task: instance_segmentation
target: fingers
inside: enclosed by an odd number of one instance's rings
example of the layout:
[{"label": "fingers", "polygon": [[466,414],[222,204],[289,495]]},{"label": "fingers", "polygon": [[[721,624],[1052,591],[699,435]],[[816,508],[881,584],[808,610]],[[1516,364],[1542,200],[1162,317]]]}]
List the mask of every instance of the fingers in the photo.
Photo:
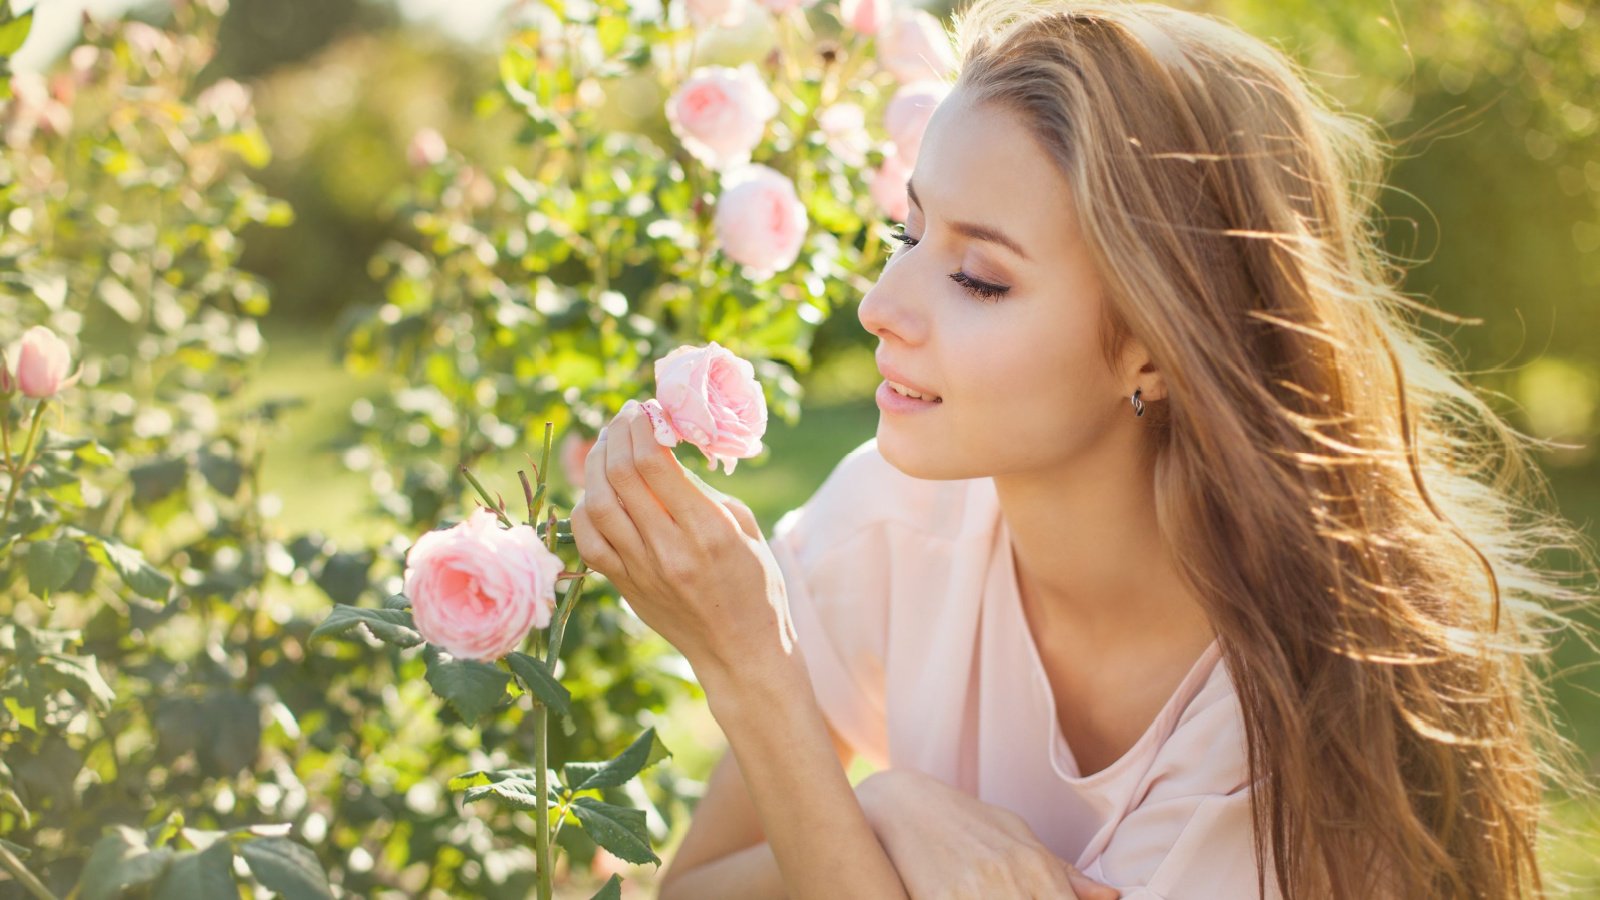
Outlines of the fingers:
[{"label": "fingers", "polygon": [[[607,476],[607,459],[610,440],[609,428],[603,430],[585,460],[585,495],[578,508],[585,510],[587,521],[610,546],[613,556],[621,560],[642,558],[645,550],[642,540],[630,516],[631,511],[620,504]],[[620,571],[607,573],[601,560],[591,560],[585,557],[588,563],[614,579],[628,576],[625,566],[613,564]],[[578,530],[574,510],[574,534]]]},{"label": "fingers", "polygon": [[1121,893],[1116,888],[1091,880],[1077,869],[1069,864],[1065,864],[1066,878],[1073,894],[1079,900],[1119,900]]},{"label": "fingers", "polygon": [[[642,484],[659,503],[662,509],[684,530],[692,533],[709,525],[716,514],[715,505],[668,448],[656,441],[652,423],[640,404],[630,399],[616,419],[619,424],[626,422],[633,452],[633,463]],[[631,496],[624,494],[624,502],[630,500]]]},{"label": "fingers", "polygon": [[616,550],[597,529],[589,515],[586,498],[574,507],[570,516],[571,528],[580,559],[589,567],[605,575],[614,582],[628,579],[626,568]]},{"label": "fingers", "polygon": [[730,497],[721,502],[723,506],[730,511],[744,533],[753,540],[764,540],[759,524],[750,509],[742,502],[734,498]]},{"label": "fingers", "polygon": [[[664,460],[638,444],[636,432],[642,421],[648,428],[648,422],[634,401],[629,401],[606,428],[608,439],[605,443],[605,477],[610,489],[621,502],[636,530],[654,553],[659,549],[656,545],[673,525],[673,519],[643,479],[642,468],[663,469],[665,462],[677,467],[675,457]],[[659,451],[667,454],[667,448],[655,443],[652,436],[650,442]]]}]

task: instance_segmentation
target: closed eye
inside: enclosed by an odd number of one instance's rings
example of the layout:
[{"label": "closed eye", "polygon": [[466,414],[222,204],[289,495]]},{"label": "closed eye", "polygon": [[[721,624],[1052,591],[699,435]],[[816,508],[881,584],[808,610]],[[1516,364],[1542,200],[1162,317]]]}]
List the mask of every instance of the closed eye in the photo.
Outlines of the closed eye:
[{"label": "closed eye", "polygon": [[[1010,290],[1009,286],[997,285],[974,278],[960,270],[946,276],[959,284],[967,291],[985,302],[996,302]],[[903,232],[904,225],[899,225],[900,231],[888,231],[886,236],[908,247],[915,247],[920,241]]]}]

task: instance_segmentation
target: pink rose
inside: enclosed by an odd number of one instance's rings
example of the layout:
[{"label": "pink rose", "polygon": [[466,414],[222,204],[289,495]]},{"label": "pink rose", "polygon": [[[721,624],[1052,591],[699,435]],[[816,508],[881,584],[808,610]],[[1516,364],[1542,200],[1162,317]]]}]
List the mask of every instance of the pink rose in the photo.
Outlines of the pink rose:
[{"label": "pink rose", "polygon": [[953,45],[940,20],[923,10],[900,10],[881,26],[877,39],[877,53],[880,64],[903,83],[927,79],[942,79],[953,73],[957,66]]},{"label": "pink rose", "polygon": [[54,396],[62,389],[77,381],[77,374],[68,379],[70,352],[66,343],[45,326],[34,326],[27,331],[19,343],[15,376],[16,384],[24,395],[36,399],[46,399]]},{"label": "pink rose", "polygon": [[829,106],[819,112],[817,118],[818,127],[826,137],[826,145],[831,153],[849,165],[858,167],[862,165],[871,142],[865,127],[865,113],[860,105],[849,102],[839,102]]},{"label": "pink rose", "polygon": [[695,445],[707,458],[714,472],[720,462],[731,475],[738,459],[754,457],[762,451],[761,440],[768,420],[764,393],[751,364],[713,341],[704,347],[681,346],[655,362],[656,397],[642,404],[653,425],[658,443],[673,447],[681,440]]},{"label": "pink rose", "polygon": [[575,431],[569,431],[564,438],[559,449],[559,460],[565,478],[569,485],[580,490],[585,487],[585,462],[588,454],[597,441],[593,438],[586,437]]},{"label": "pink rose", "polygon": [[885,129],[907,168],[914,168],[922,139],[934,111],[951,89],[946,83],[924,80],[906,84],[898,89],[885,109],[884,120]]},{"label": "pink rose", "polygon": [[442,135],[435,128],[425,127],[415,132],[407,148],[407,162],[414,169],[423,169],[435,166],[444,161],[448,152],[448,147]]},{"label": "pink rose", "polygon": [[767,87],[753,64],[745,63],[736,69],[722,66],[700,67],[668,99],[666,113],[671,128],[692,155],[713,170],[719,170],[748,161],[752,150],[760,143],[766,124],[779,113],[778,101]]},{"label": "pink rose", "polygon": [[492,512],[477,507],[465,521],[448,529],[431,531],[418,539],[407,554],[403,590],[411,602],[416,627],[426,640],[460,658],[491,662],[520,647],[531,628],[548,626],[555,604],[556,581],[564,565],[538,538],[533,528],[523,524],[504,530]]},{"label": "pink rose", "polygon": [[870,194],[885,215],[894,221],[904,223],[909,215],[909,201],[907,188],[912,172],[897,155],[890,153],[885,155],[881,166],[874,171],[870,185]]},{"label": "pink rose", "polygon": [[891,0],[841,0],[839,16],[842,24],[862,34],[869,35],[875,34],[890,16],[893,9]]},{"label": "pink rose", "polygon": [[692,23],[699,28],[712,27],[733,28],[739,26],[744,21],[746,0],[686,0],[686,7]]},{"label": "pink rose", "polygon": [[723,180],[723,191],[717,202],[714,224],[719,242],[725,254],[736,262],[749,267],[758,280],[789,267],[797,257],[806,233],[808,219],[805,207],[799,200],[792,183],[786,176],[766,166],[751,164],[730,172]]}]

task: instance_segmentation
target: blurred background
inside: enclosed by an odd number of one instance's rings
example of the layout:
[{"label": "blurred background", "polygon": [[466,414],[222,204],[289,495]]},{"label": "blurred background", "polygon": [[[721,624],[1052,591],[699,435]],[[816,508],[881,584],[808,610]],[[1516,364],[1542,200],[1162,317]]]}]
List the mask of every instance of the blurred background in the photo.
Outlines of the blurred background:
[{"label": "blurred background", "polygon": [[[1431,323],[1473,379],[1520,430],[1566,445],[1538,456],[1562,512],[1594,538],[1600,511],[1600,457],[1595,452],[1600,383],[1600,4],[1579,0],[1190,0],[1173,5],[1218,13],[1285,48],[1332,95],[1384,126],[1396,145],[1380,222],[1389,248],[1407,266],[1406,289],[1471,324]],[[497,85],[501,36],[519,4],[485,0],[233,0],[223,22],[221,46],[201,82],[233,77],[249,86],[273,157],[256,180],[295,210],[291,225],[246,231],[242,266],[270,285],[273,306],[261,324],[269,348],[260,382],[269,393],[302,395],[307,405],[288,413],[265,453],[264,487],[281,498],[280,520],[290,532],[315,527],[334,533],[364,528],[368,476],[347,466],[336,444],[363,398],[390,388],[376,373],[341,364],[340,343],[355,313],[383,303],[383,286],[368,265],[384,242],[405,237],[409,226],[385,198],[414,175],[405,151],[418,129],[436,128],[450,146],[488,170],[517,161],[514,115],[479,101]],[[773,424],[770,463],[739,468],[728,490],[750,502],[768,531],[781,513],[803,502],[842,455],[874,433],[872,345],[847,306],[818,329],[799,425]],[[160,24],[171,13],[166,3],[46,0],[37,5],[35,30],[12,64],[17,71],[47,70],[76,38],[83,15],[139,17]],[[1560,648],[1555,693],[1569,734],[1600,773],[1600,670],[1588,649],[1574,642]],[[701,777],[722,749],[714,723],[700,710],[673,717],[677,734],[662,733],[688,777]],[[715,53],[732,60],[760,55],[771,40],[754,24],[724,36]],[[1588,866],[1600,897],[1600,841],[1563,847],[1570,860]],[[617,97],[618,116],[658,114],[660,97]],[[1593,836],[1600,810],[1563,808],[1561,815]],[[947,14],[950,4],[928,3],[927,10]]]}]

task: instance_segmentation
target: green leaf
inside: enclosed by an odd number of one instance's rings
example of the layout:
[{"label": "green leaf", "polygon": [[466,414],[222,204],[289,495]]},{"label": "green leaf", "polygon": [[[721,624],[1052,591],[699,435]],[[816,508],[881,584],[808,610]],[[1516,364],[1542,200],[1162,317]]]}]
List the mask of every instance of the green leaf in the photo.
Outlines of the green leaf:
[{"label": "green leaf", "polygon": [[59,589],[66,584],[76,572],[83,556],[82,547],[75,541],[68,539],[32,542],[29,546],[27,568],[30,591],[42,598],[47,598],[50,593]]},{"label": "green leaf", "polygon": [[138,595],[157,600],[166,600],[172,586],[172,579],[149,564],[139,551],[109,539],[103,539],[100,544],[105,560],[117,573],[124,583]]},{"label": "green leaf", "polygon": [[243,479],[243,467],[234,459],[203,450],[199,455],[199,469],[206,481],[217,491],[226,496],[232,497],[237,494]]},{"label": "green leaf", "polygon": [[187,851],[176,855],[152,894],[152,900],[220,900],[224,898],[239,898],[240,894],[232,875],[233,848],[228,840],[218,840],[201,852]]},{"label": "green leaf", "polygon": [[141,506],[154,503],[168,496],[183,487],[188,471],[188,461],[183,456],[160,459],[131,468],[129,476],[134,486],[133,502]]},{"label": "green leaf", "polygon": [[577,791],[619,786],[631,779],[644,769],[671,756],[670,752],[658,738],[653,726],[641,734],[633,743],[614,758],[604,763],[570,763],[565,768],[567,781],[573,791]]},{"label": "green leaf", "polygon": [[423,638],[415,628],[411,613],[407,610],[385,609],[371,609],[340,604],[335,606],[326,619],[313,630],[310,640],[342,634],[362,624],[377,638],[401,647],[410,647],[422,643]]},{"label": "green leaf", "polygon": [[650,848],[645,813],[641,810],[609,804],[586,797],[576,798],[571,807],[586,833],[598,844],[622,859],[635,864],[660,863],[660,859]]},{"label": "green leaf", "polygon": [[519,680],[544,704],[561,715],[569,715],[571,693],[550,672],[542,661],[530,655],[514,651],[506,657],[506,661]]},{"label": "green leaf", "polygon": [[94,656],[72,656],[57,654],[49,654],[39,657],[38,664],[53,674],[64,683],[69,692],[101,710],[109,709],[116,698],[114,692],[100,673]]},{"label": "green leaf", "polygon": [[9,21],[0,22],[0,56],[8,57],[14,54],[24,43],[31,29],[33,17],[32,9],[18,17]]},{"label": "green leaf", "polygon": [[110,900],[120,896],[124,891],[153,883],[165,873],[174,856],[173,852],[165,848],[150,850],[142,833],[126,826],[113,826],[113,831],[97,842],[84,869],[76,894],[82,900]]},{"label": "green leaf", "polygon": [[455,659],[432,653],[427,658],[426,680],[438,695],[447,701],[467,723],[474,724],[484,715],[499,705],[510,682],[510,675],[496,666],[478,661]]},{"label": "green leaf", "polygon": [[621,878],[614,873],[593,897],[592,900],[621,900]]},{"label": "green leaf", "polygon": [[316,900],[333,897],[328,881],[315,854],[303,845],[283,837],[264,837],[242,844],[238,851],[262,885],[280,894],[288,900]]},{"label": "green leaf", "polygon": [[[469,788],[463,796],[464,802],[475,802],[482,799],[495,799],[515,808],[525,810],[535,811],[539,809],[536,779],[530,777],[525,778],[511,778]],[[552,808],[559,804],[561,799],[553,778],[547,778],[546,791],[547,802],[546,809]]]},{"label": "green leaf", "polygon": [[615,56],[621,48],[628,33],[628,22],[625,16],[607,15],[601,15],[598,20],[596,28],[596,34],[603,53],[608,57]]},{"label": "green leaf", "polygon": [[13,697],[8,696],[3,698],[3,706],[21,725],[37,733],[37,710],[31,706],[23,706]]}]

